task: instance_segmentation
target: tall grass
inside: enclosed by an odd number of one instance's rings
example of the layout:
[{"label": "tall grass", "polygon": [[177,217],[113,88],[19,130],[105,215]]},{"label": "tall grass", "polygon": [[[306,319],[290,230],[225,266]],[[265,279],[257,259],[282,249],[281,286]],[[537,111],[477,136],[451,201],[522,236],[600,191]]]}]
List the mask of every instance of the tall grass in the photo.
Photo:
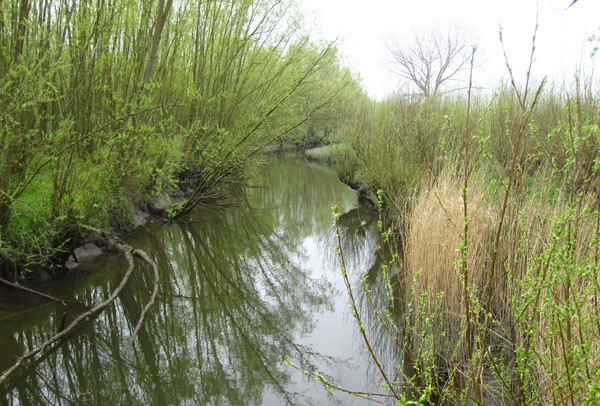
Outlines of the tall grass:
[{"label": "tall grass", "polygon": [[466,303],[463,296],[464,280],[461,273],[461,253],[458,248],[462,237],[461,187],[450,171],[445,171],[433,184],[424,186],[416,196],[405,228],[404,253],[405,284],[411,288],[406,300],[413,313],[407,316],[410,351],[417,354],[429,352],[431,367],[445,379],[436,388],[439,396],[461,404],[461,393],[447,384],[465,384],[471,379],[481,379],[484,404],[583,404],[595,394],[593,386],[599,377],[600,315],[597,298],[600,294],[598,245],[600,241],[598,200],[590,195],[577,197],[573,203],[566,189],[556,190],[554,185],[539,182],[507,214],[499,256],[502,268],[493,281],[490,322],[485,326],[482,318],[489,278],[489,268],[499,210],[485,176],[473,176],[470,181],[468,263],[471,313],[480,317],[472,319],[475,330],[475,358],[482,360],[477,377],[469,377],[466,341]]},{"label": "tall grass", "polygon": [[353,128],[340,137],[354,148],[361,174],[369,187],[384,189],[384,205],[394,228],[402,234],[404,292],[398,292],[407,311],[402,333],[407,362],[414,368],[401,367],[402,379],[410,388],[415,402],[426,401],[445,404],[563,405],[600,404],[600,302],[600,118],[599,101],[589,81],[577,78],[572,86],[553,87],[534,81],[530,70],[522,87],[512,78],[489,98],[481,95],[437,99],[426,104],[398,97],[382,102],[363,103],[357,110]]},{"label": "tall grass", "polygon": [[[433,184],[423,187],[416,197],[407,221],[407,229],[404,235],[405,280],[412,283],[412,295],[408,298],[414,306],[425,297],[424,308],[426,314],[434,316],[435,322],[430,326],[433,337],[433,348],[438,357],[439,367],[445,370],[451,369],[455,362],[466,362],[462,357],[466,354],[463,319],[466,312],[465,303],[463,299],[463,277],[460,266],[462,253],[459,251],[457,242],[461,240],[463,232],[463,209],[461,200],[462,188],[457,179],[453,179],[450,172],[445,172]],[[486,266],[489,262],[494,230],[498,215],[496,210],[485,201],[483,192],[476,185],[469,190],[471,198],[468,206],[470,215],[468,245],[467,263],[472,272],[469,277],[478,294],[483,294],[487,281]],[[415,319],[412,323],[418,331],[424,331],[427,319]],[[424,337],[415,336],[412,342],[417,348],[423,343]],[[497,296],[505,293],[499,285],[493,290]],[[459,360],[454,354],[457,344],[461,347]]]},{"label": "tall grass", "polygon": [[412,101],[399,98],[380,102],[366,101],[357,106],[351,125],[344,129],[343,139],[349,143],[355,151],[360,169],[359,178],[372,190],[383,189],[388,209],[398,214],[404,206],[407,191],[413,190],[419,183],[421,179],[438,170],[438,152],[443,135],[444,115],[437,113],[444,110],[444,106],[432,103],[425,105]]}]

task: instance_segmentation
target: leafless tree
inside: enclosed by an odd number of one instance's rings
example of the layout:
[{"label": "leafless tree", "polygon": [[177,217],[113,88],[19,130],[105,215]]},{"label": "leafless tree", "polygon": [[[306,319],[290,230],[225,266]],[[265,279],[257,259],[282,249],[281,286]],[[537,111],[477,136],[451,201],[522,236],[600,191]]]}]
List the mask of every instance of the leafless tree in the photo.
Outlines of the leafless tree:
[{"label": "leafless tree", "polygon": [[450,28],[444,31],[432,31],[424,33],[415,34],[411,43],[403,44],[396,39],[388,42],[388,49],[392,59],[392,72],[407,80],[418,88],[418,93],[427,99],[448,91],[456,90],[456,87],[448,88],[449,82],[457,80],[461,72],[468,70],[471,52],[471,47],[468,42],[468,36],[458,28]]}]

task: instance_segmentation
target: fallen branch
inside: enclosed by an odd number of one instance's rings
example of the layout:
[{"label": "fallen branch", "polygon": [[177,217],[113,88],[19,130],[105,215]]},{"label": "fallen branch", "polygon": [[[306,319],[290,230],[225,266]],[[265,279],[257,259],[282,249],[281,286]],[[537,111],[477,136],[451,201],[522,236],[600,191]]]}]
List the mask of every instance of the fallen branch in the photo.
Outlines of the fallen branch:
[{"label": "fallen branch", "polygon": [[139,319],[130,339],[129,342],[132,343],[135,337],[139,331],[143,322],[145,315],[154,302],[158,291],[159,274],[157,265],[154,262],[144,251],[137,249],[133,251],[133,253],[152,267],[154,275],[154,281],[153,290],[150,299],[142,311],[140,315]]},{"label": "fallen branch", "polygon": [[284,361],[290,366],[296,369],[306,375],[313,378],[318,382],[320,382],[329,390],[338,390],[353,396],[365,399],[378,404],[386,406],[393,406],[393,404],[388,403],[384,401],[374,398],[375,396],[378,397],[388,398],[393,396],[390,394],[386,394],[371,392],[356,391],[350,390],[333,383],[329,382],[321,373],[308,371],[303,369],[289,360],[290,359],[286,356]]},{"label": "fallen branch", "polygon": [[150,302],[146,305],[141,314],[140,318],[134,331],[132,339],[139,330],[146,312],[154,301],[158,287],[158,270],[156,265],[144,251],[138,249],[134,250],[129,246],[121,244],[116,244],[117,249],[126,259],[128,263],[128,268],[120,283],[108,298],[103,302],[83,313],[72,321],[68,326],[36,348],[21,356],[17,360],[10,368],[4,371],[0,377],[0,384],[4,383],[12,373],[16,371],[24,362],[35,357],[47,348],[51,348],[56,343],[72,332],[82,321],[86,321],[109,306],[117,297],[128,281],[133,271],[134,265],[132,253],[140,258],[151,266],[154,271],[154,287]]},{"label": "fallen branch", "polygon": [[39,297],[52,301],[60,302],[65,303],[62,300],[50,295],[16,284],[2,278],[0,278],[0,283],[4,284],[14,289],[20,290]]}]

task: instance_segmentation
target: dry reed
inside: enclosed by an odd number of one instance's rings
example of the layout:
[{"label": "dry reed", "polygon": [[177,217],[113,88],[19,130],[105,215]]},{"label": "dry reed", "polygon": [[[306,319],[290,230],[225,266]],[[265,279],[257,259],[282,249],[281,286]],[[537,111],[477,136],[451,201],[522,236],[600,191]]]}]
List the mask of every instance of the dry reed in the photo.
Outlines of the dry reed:
[{"label": "dry reed", "polygon": [[[491,310],[493,321],[486,332],[480,331],[481,324],[474,334],[489,334],[488,350],[479,349],[482,356],[488,351],[502,363],[493,366],[490,359],[483,363],[484,386],[500,389],[494,395],[494,402],[513,404],[529,399],[557,404],[564,403],[559,399],[583,401],[587,391],[576,385],[591,380],[600,365],[597,355],[600,348],[599,274],[592,266],[597,249],[597,215],[592,197],[577,198],[546,183],[545,187],[532,187],[511,201],[500,242],[499,262],[503,265],[495,275]],[[414,199],[405,229],[405,243],[404,250],[406,283],[411,289],[406,299],[412,309],[409,341],[413,352],[431,351],[435,370],[448,378],[465,376],[467,359],[464,285],[460,267],[464,220],[461,183],[452,176],[455,171],[447,170],[433,183],[421,189]],[[471,314],[481,314],[489,276],[490,254],[498,224],[498,199],[483,177],[475,172],[470,180],[468,211],[467,267]],[[503,377],[493,376],[500,370],[509,372]],[[477,325],[477,316],[471,321]]]},{"label": "dry reed", "polygon": [[[463,236],[463,226],[464,222],[461,185],[451,178],[450,172],[446,172],[433,184],[428,187],[424,187],[416,198],[407,226],[405,241],[405,266],[407,281],[412,284],[412,293],[408,298],[416,308],[421,298],[425,297],[423,317],[416,320],[414,325],[416,333],[424,331],[427,320],[433,320],[428,332],[434,337],[433,346],[438,363],[449,363],[458,344],[465,339],[464,326],[465,304],[463,294],[464,290],[460,270],[461,255],[459,249]],[[468,205],[469,219],[469,234],[467,264],[469,275],[469,285],[474,287],[474,293],[483,292],[487,281],[487,272],[490,256],[488,250],[492,243],[497,215],[485,201],[483,193],[472,188],[469,191],[471,197]],[[418,347],[422,338],[418,335],[412,342]],[[444,294],[438,304],[436,299],[440,293]],[[495,295],[502,295],[497,289]],[[464,348],[459,352],[464,355]]]}]

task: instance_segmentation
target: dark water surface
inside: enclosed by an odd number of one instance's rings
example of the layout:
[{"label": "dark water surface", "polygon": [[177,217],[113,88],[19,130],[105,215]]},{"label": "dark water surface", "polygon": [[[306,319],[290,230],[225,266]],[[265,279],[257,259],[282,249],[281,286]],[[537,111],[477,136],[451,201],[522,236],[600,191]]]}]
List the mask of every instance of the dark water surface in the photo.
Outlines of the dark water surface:
[{"label": "dark water surface", "polygon": [[[38,361],[23,368],[7,387],[0,387],[0,405],[362,405],[371,403],[337,391],[333,392],[284,363],[284,356],[308,370],[317,370],[343,386],[359,391],[383,391],[353,321],[334,248],[335,232],[331,206],[338,202],[346,261],[367,325],[371,314],[359,287],[361,278],[368,274],[376,297],[381,295],[375,218],[360,207],[356,193],[340,182],[332,171],[306,161],[298,155],[286,155],[271,159],[260,175],[232,196],[233,206],[224,209],[199,208],[186,219],[188,223],[167,225],[156,219],[125,238],[134,247],[144,249],[159,264],[161,280],[158,298],[133,344],[128,341],[152,288],[152,272],[138,262],[133,277],[115,302],[76,335]],[[19,354],[35,347],[57,332],[63,316],[67,322],[86,309],[106,299],[119,282],[127,263],[117,256],[104,255],[60,280],[43,286],[44,291],[62,298],[78,300],[81,304],[52,304],[18,293],[3,291],[0,300],[0,371],[8,368]],[[385,342],[377,345],[385,353]]]}]

